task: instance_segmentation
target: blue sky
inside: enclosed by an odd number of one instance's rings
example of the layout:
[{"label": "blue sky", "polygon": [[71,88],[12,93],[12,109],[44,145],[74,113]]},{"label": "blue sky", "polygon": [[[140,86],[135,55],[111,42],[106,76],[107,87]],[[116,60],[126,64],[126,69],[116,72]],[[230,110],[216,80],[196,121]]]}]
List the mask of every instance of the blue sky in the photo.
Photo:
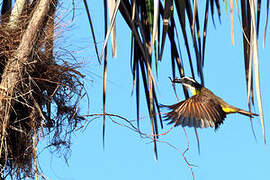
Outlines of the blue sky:
[{"label": "blue sky", "polygon": [[[106,140],[106,146],[104,151],[102,145],[102,117],[93,121],[82,131],[77,132],[73,139],[72,150],[68,167],[64,161],[46,152],[41,153],[40,164],[43,168],[43,174],[52,179],[72,179],[76,180],[87,179],[135,179],[150,179],[161,180],[192,179],[192,174],[182,156],[178,151],[164,143],[158,143],[159,160],[155,162],[152,144],[149,139],[142,139],[138,134],[107,119]],[[233,179],[268,179],[270,175],[268,170],[270,159],[270,152],[269,143],[264,145],[259,117],[253,120],[257,141],[254,139],[248,118],[239,114],[228,115],[223,125],[216,132],[212,129],[198,129],[202,153],[198,154],[197,145],[193,129],[186,129],[190,143],[189,150],[185,155],[189,162],[199,167],[192,167],[196,180]],[[242,36],[238,18],[236,12],[234,17],[235,33],[235,46],[232,47],[230,29],[230,18],[228,14],[224,13],[225,9],[224,3],[221,2],[222,11],[221,22],[215,17],[216,27],[215,29],[211,20],[209,21],[204,71],[205,75],[205,85],[215,93],[229,103],[240,108],[247,109],[247,97],[246,88],[244,84],[244,65],[242,45]],[[128,31],[119,14],[117,21],[117,58],[113,59],[109,50],[107,104],[107,112],[120,115],[131,120],[136,120],[136,102],[135,95],[131,96],[132,84],[130,65],[130,31]],[[75,21],[69,32],[64,34],[66,45],[79,51],[77,56],[83,64],[82,72],[86,75],[85,82],[90,100],[90,114],[97,113],[102,113],[102,73],[103,67],[99,65],[96,58],[92,39],[82,3],[77,5]],[[267,141],[269,142],[269,96],[265,93],[270,92],[268,68],[270,64],[269,37],[266,38],[266,48],[262,49],[262,31],[260,31],[259,46],[260,72]],[[169,44],[166,44],[163,59],[159,64],[159,74],[157,82],[157,94],[161,104],[172,104],[177,102],[168,76],[171,76]],[[102,47],[104,34],[103,29],[103,1],[95,0],[88,1],[100,52]],[[160,140],[168,142],[183,152],[187,148],[187,143],[183,129],[179,126],[165,136],[162,136]],[[141,127],[143,132],[150,134],[151,130],[142,88],[141,105]],[[184,63],[188,59],[182,42],[181,47]],[[184,98],[180,84],[177,88],[178,97]],[[84,101],[81,106],[81,111],[87,114],[87,105]],[[265,14],[261,14],[261,30],[264,28]],[[187,62],[185,63],[186,74],[190,75]],[[169,129],[170,125],[166,125],[162,132]],[[258,107],[252,109],[258,113]],[[119,119],[113,119],[119,122],[123,122]]]}]

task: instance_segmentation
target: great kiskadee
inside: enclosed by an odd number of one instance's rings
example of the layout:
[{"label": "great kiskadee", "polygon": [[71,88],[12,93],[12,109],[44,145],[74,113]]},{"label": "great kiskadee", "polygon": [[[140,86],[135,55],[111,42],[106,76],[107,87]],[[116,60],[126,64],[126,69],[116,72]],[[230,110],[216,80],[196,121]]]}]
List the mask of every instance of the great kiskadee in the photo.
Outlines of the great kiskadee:
[{"label": "great kiskadee", "polygon": [[165,106],[172,110],[165,114],[166,120],[170,120],[169,124],[173,124],[176,126],[180,125],[184,126],[205,128],[212,127],[218,128],[220,124],[222,124],[227,114],[234,113],[239,113],[247,116],[253,118],[253,116],[257,116],[259,115],[241,109],[230,105],[223,100],[219,97],[215,95],[212,91],[203,86],[193,79],[189,77],[184,77],[180,79],[175,79],[171,81],[174,83],[180,83],[184,86],[191,90],[193,96],[185,100],[173,105]]}]

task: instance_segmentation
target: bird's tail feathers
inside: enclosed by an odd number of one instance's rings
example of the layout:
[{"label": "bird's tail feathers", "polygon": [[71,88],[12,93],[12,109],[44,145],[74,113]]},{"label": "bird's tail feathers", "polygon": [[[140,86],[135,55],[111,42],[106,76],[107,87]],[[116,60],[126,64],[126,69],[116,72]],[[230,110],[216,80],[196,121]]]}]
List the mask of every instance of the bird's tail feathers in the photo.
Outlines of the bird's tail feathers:
[{"label": "bird's tail feathers", "polygon": [[245,115],[249,117],[253,118],[253,116],[258,116],[258,114],[253,113],[240,109],[239,108],[238,113],[239,113],[243,115]]}]

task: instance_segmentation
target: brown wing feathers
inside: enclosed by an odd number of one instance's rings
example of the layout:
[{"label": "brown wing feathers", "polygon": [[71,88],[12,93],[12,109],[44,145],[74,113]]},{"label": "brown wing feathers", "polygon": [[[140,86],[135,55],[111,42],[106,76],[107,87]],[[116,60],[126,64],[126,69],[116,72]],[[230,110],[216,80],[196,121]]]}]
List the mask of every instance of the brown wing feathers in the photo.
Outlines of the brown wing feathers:
[{"label": "brown wing feathers", "polygon": [[182,126],[197,127],[203,128],[212,127],[218,128],[218,126],[222,123],[226,116],[225,112],[222,110],[221,106],[210,99],[203,99],[203,100],[198,96],[194,96],[186,100],[170,106],[162,106],[169,108],[171,111],[165,114],[165,120],[169,121],[169,124],[175,123],[175,126],[182,125]]}]

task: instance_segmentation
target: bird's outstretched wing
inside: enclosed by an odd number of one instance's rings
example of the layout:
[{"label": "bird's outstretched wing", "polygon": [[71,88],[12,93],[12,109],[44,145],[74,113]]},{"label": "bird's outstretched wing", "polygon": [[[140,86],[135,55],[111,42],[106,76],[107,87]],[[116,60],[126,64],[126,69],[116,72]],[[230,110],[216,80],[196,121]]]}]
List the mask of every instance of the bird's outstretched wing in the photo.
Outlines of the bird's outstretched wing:
[{"label": "bird's outstretched wing", "polygon": [[226,113],[223,111],[221,106],[217,103],[211,99],[207,98],[203,98],[199,95],[195,95],[188,99],[179,103],[168,106],[162,106],[169,108],[171,111],[165,114],[165,120],[169,121],[169,125],[170,124],[174,123],[176,127],[177,126],[179,125],[192,127],[203,128],[214,127],[217,129],[222,123],[226,116]]}]

